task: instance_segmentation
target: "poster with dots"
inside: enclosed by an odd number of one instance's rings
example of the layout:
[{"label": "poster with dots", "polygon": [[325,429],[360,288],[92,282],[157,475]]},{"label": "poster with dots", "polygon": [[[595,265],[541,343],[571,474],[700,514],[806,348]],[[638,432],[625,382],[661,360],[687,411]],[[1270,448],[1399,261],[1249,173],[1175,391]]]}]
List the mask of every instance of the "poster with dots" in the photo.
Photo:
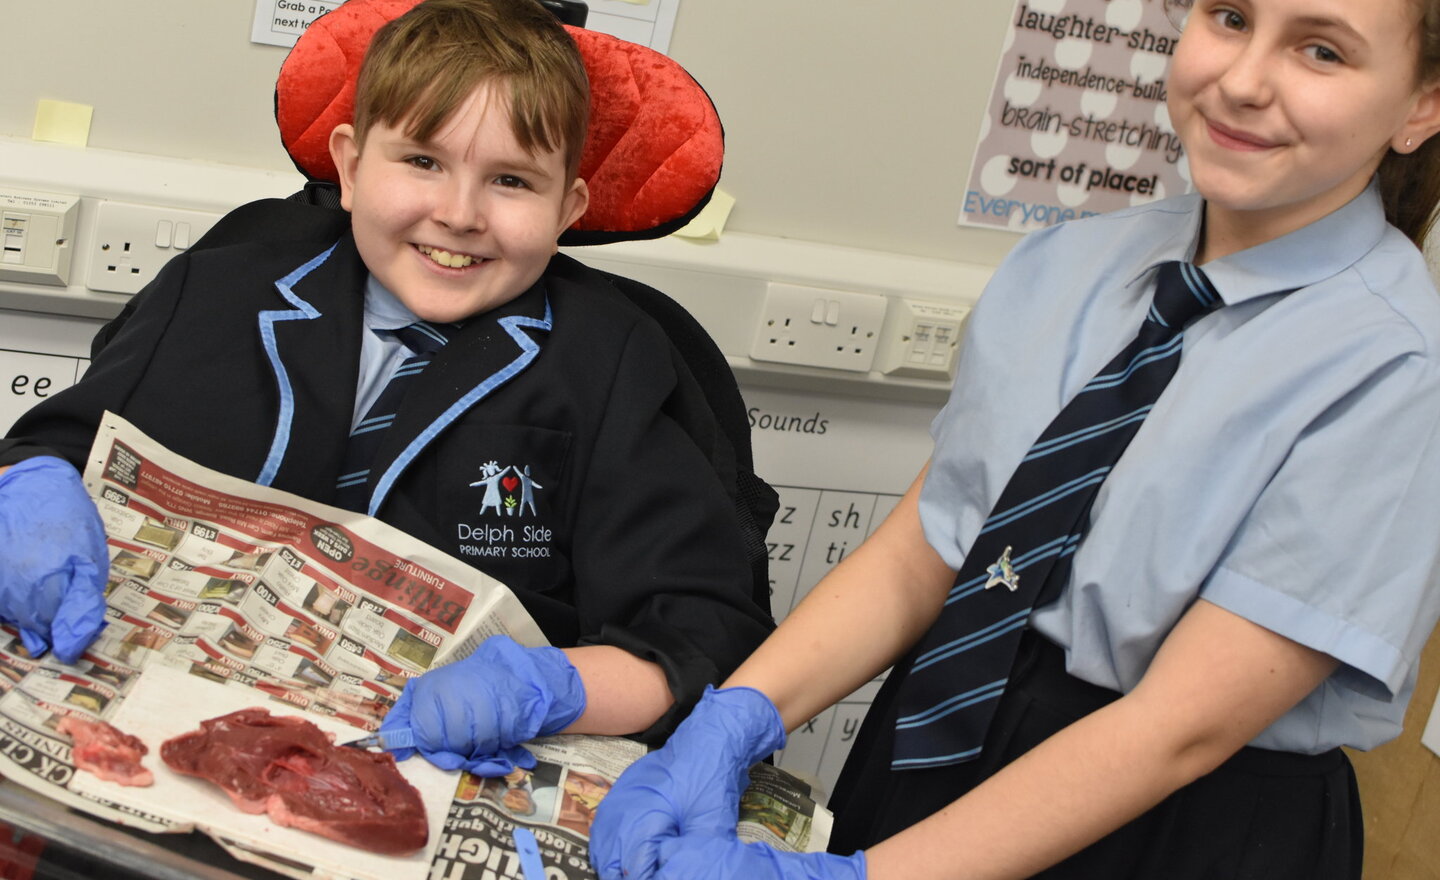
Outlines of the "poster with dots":
[{"label": "poster with dots", "polygon": [[1183,193],[1189,189],[1188,171],[1166,107],[1166,75],[1180,33],[1165,8],[1190,4],[1180,0],[1017,0],[978,142],[959,224],[1025,231]]}]

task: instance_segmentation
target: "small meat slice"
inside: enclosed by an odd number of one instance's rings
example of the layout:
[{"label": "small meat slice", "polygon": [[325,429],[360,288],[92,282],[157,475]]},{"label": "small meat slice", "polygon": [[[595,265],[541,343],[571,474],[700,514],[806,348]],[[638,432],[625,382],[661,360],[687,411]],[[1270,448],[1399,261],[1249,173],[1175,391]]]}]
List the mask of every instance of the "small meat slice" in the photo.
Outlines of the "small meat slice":
[{"label": "small meat slice", "polygon": [[201,729],[167,740],[159,750],[166,765],[180,773],[203,778],[221,787],[241,811],[266,814],[278,824],[314,833],[365,850],[391,856],[412,852],[426,845],[428,826],[420,793],[399,774],[393,755],[335,746],[331,737],[310,722],[294,716],[273,716],[265,708],[249,708],[201,722]]},{"label": "small meat slice", "polygon": [[153,774],[141,764],[142,757],[148,752],[148,747],[139,739],[121,731],[106,722],[74,716],[65,716],[58,722],[57,731],[72,738],[72,758],[76,766],[101,778],[128,786],[145,787],[153,784]]}]

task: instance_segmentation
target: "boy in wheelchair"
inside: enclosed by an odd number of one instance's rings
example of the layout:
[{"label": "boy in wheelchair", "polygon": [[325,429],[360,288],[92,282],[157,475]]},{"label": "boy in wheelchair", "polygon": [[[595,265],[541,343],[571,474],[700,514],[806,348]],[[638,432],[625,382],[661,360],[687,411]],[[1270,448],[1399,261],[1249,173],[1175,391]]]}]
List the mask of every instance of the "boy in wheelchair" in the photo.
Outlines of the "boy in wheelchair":
[{"label": "boy in wheelchair", "polygon": [[[51,647],[66,662],[76,659],[101,626],[107,558],[101,526],[77,476],[103,411],[117,412],[166,446],[210,468],[376,516],[507,583],[558,648],[529,649],[497,636],[466,659],[410,681],[385,724],[413,729],[419,751],[437,764],[496,775],[533,760],[519,743],[560,730],[663,738],[709,683],[722,679],[764,638],[772,623],[756,602],[734,499],[735,454],[674,344],[607,276],[557,253],[557,238],[587,209],[588,186],[577,174],[589,103],[586,71],[573,39],[535,0],[427,0],[379,29],[360,69],[353,122],[336,126],[329,140],[346,212],[276,201],[263,238],[209,243],[174,259],[111,326],[84,379],[24,415],[0,448],[0,613],[37,653]],[[409,374],[400,404],[387,387],[395,374]],[[411,342],[414,329],[433,343]]]}]

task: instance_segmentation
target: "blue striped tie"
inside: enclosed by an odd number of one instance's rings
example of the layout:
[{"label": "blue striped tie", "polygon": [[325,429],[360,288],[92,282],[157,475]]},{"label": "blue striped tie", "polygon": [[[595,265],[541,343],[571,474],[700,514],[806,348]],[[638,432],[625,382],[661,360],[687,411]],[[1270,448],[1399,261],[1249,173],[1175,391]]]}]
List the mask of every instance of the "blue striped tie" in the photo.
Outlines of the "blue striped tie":
[{"label": "blue striped tie", "polygon": [[1111,361],[1060,411],[1017,467],[969,551],[939,618],[911,655],[907,676],[899,688],[893,770],[957,764],[978,756],[1033,607],[1055,599],[1069,578],[1071,557],[1088,527],[1089,511],[1099,487],[1136,432],[1178,367],[1185,324],[1221,302],[1216,291],[1197,266],[1171,261],[1160,266],[1153,304],[1135,339]]},{"label": "blue striped tie", "polygon": [[402,401],[413,381],[447,342],[454,328],[447,325],[434,325],[421,321],[395,330],[381,331],[391,333],[413,353],[400,364],[365,415],[351,432],[333,503],[344,508],[363,512],[367,510],[371,487],[370,470],[385,432],[393,422]]}]

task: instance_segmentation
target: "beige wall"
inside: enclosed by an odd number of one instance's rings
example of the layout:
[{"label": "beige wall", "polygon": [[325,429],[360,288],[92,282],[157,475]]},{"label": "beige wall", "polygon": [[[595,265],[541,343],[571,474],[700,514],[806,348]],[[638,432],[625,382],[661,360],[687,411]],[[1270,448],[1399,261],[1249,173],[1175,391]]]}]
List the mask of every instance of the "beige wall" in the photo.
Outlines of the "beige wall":
[{"label": "beige wall", "polygon": [[[738,199],[730,227],[739,231],[993,265],[1016,239],[1010,233],[956,227],[970,160],[1013,3],[1009,0],[912,0],[896,4],[754,0],[681,0],[670,51],[712,94],[727,128],[728,148],[723,187]],[[277,169],[291,168],[275,133],[272,115],[273,81],[286,49],[249,43],[254,0],[0,0],[0,8],[18,13],[4,32],[6,83],[0,90],[0,136],[30,137],[37,98],[50,98],[94,105],[91,146]]]},{"label": "beige wall", "polygon": [[[280,144],[273,117],[273,86],[286,49],[249,43],[254,0],[48,0],[42,3],[0,0],[0,8],[16,13],[2,32],[7,81],[0,91],[0,136],[30,137],[37,99],[46,98],[89,104],[94,107],[90,146],[275,169],[292,168]],[[5,169],[6,176],[24,176],[15,169]]]}]

